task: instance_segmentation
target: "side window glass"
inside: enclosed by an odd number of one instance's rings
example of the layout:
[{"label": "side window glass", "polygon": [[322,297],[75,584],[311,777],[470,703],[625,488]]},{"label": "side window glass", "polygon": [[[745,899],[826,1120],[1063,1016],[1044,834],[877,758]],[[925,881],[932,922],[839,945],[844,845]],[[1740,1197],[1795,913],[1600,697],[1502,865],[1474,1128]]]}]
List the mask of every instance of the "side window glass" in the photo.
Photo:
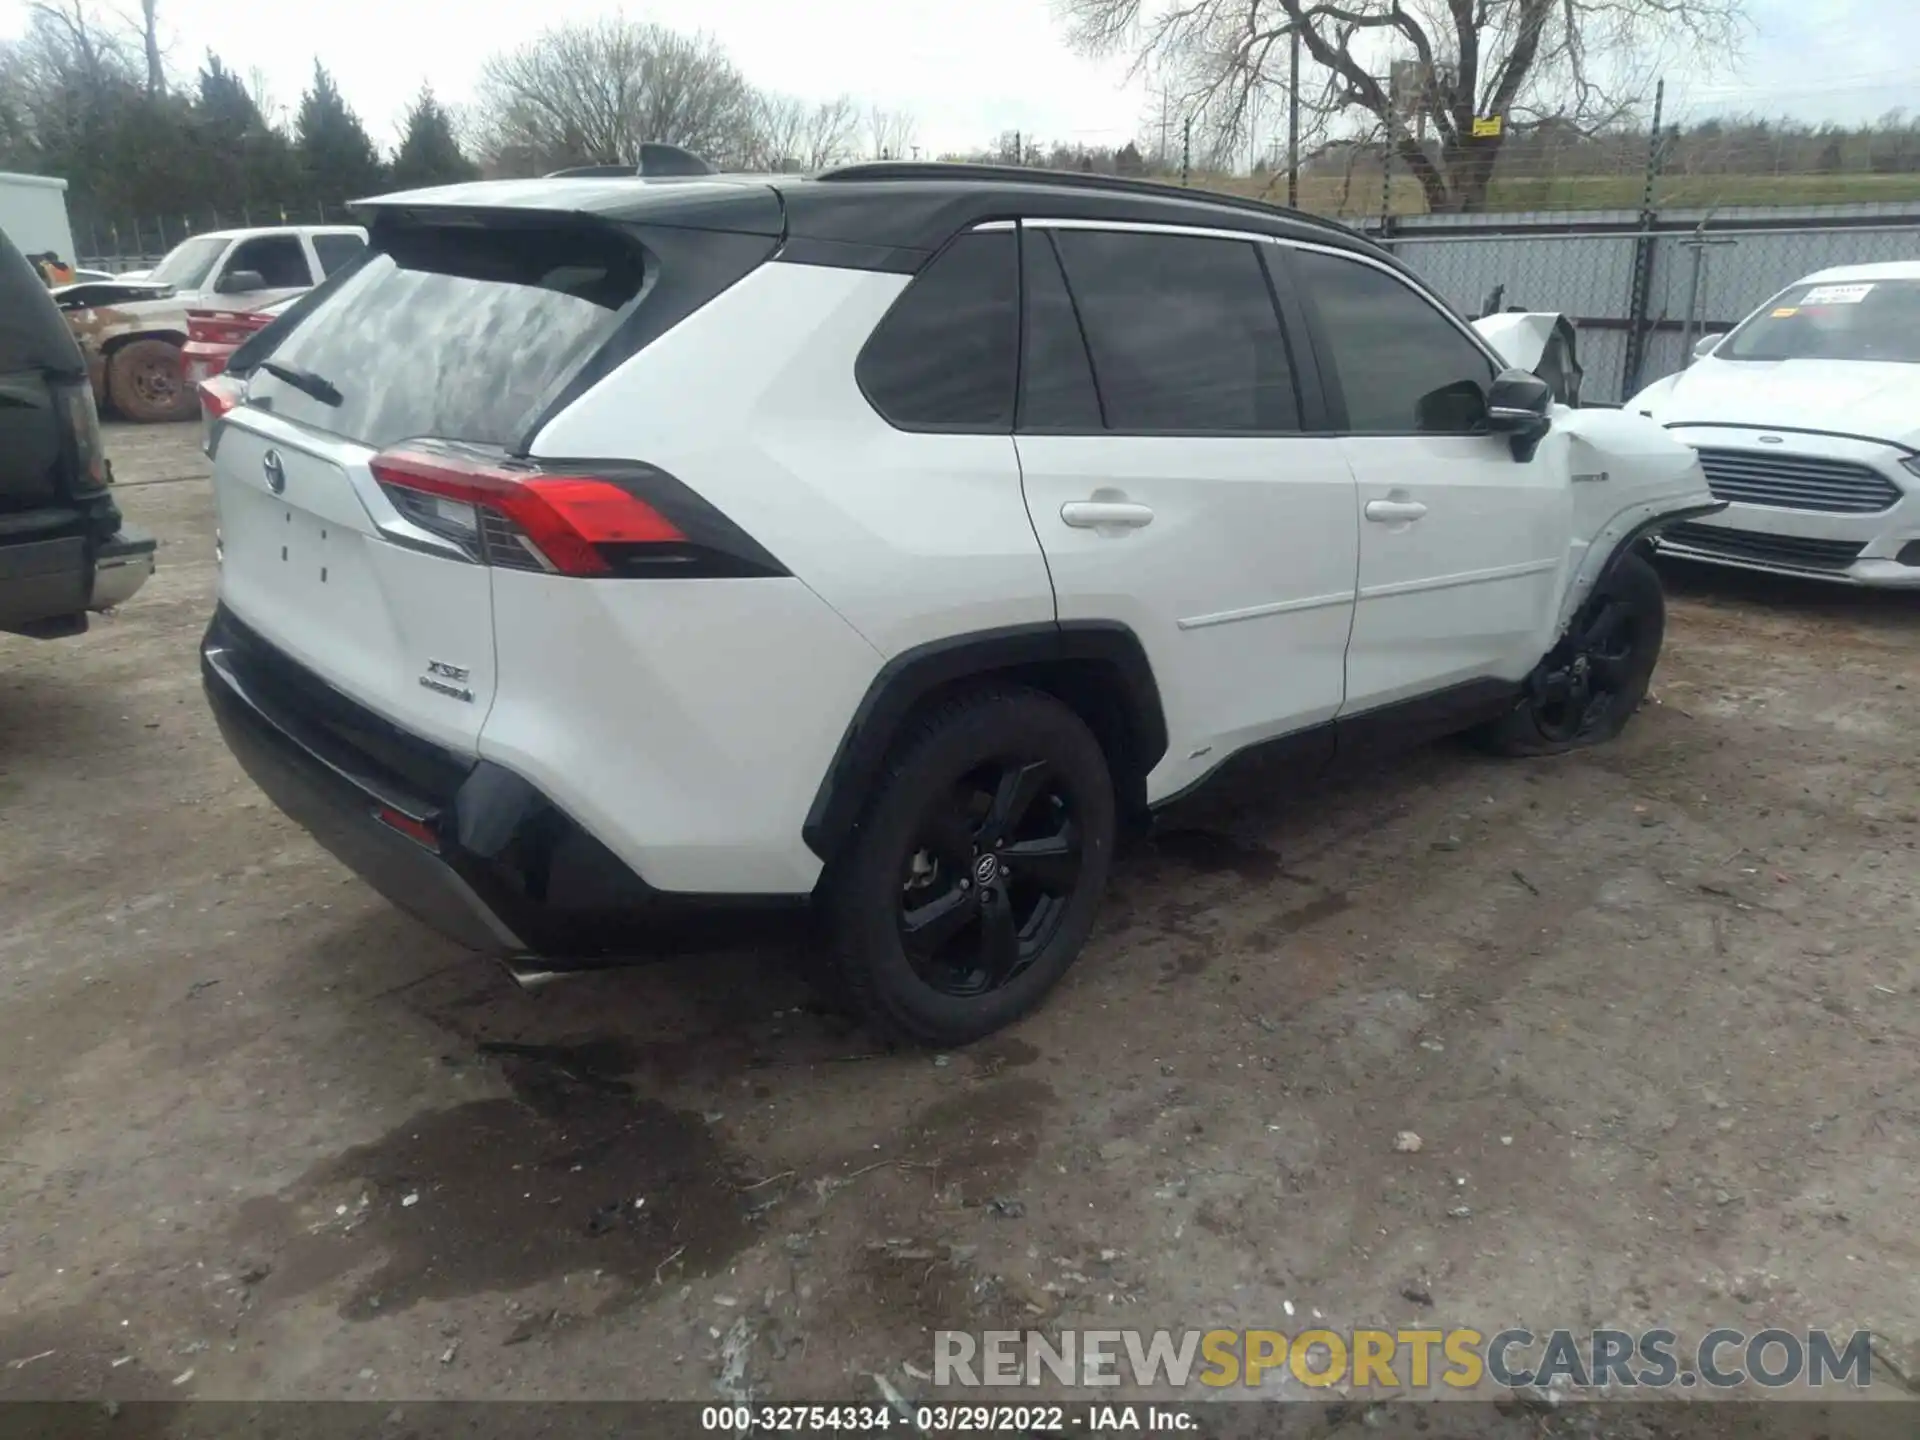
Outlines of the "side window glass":
[{"label": "side window glass", "polygon": [[1010,230],[962,235],[923,269],[877,326],[856,363],[856,377],[871,403],[888,421],[902,428],[1005,434],[1012,429],[1018,357],[1018,236]]},{"label": "side window glass", "polygon": [[365,247],[365,242],[358,236],[346,234],[321,234],[313,237],[314,250],[324,276],[330,276],[337,270],[357,257]]},{"label": "side window glass", "polygon": [[304,252],[297,237],[289,235],[255,237],[236,246],[223,274],[230,275],[243,271],[259,272],[267,289],[306,287],[313,284]]},{"label": "side window glass", "polygon": [[1050,231],[1028,227],[1022,231],[1022,255],[1026,310],[1026,337],[1019,422],[1022,431],[1097,432],[1105,428],[1083,334],[1063,277]]},{"label": "side window glass", "polygon": [[1053,235],[1085,335],[1108,429],[1131,433],[1263,433],[1299,431],[1300,413],[1288,348],[1258,255],[1252,242],[1161,234],[1063,229]]},{"label": "side window glass", "polygon": [[1316,307],[1331,351],[1331,360],[1344,400],[1352,434],[1473,433],[1484,425],[1486,394],[1495,370],[1490,360],[1431,302],[1394,276],[1359,262],[1314,251],[1295,250],[1291,257],[1304,301]]}]

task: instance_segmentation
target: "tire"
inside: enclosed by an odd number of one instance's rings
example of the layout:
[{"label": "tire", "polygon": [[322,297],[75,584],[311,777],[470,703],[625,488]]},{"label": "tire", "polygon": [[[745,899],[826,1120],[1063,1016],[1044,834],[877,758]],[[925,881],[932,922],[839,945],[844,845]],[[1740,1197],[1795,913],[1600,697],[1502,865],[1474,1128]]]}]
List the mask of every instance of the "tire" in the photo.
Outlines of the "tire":
[{"label": "tire", "polygon": [[1570,625],[1568,635],[1529,677],[1523,698],[1508,715],[1477,732],[1476,739],[1496,753],[1512,756],[1551,756],[1615,739],[1646,697],[1664,637],[1664,595],[1659,577],[1648,560],[1636,552],[1618,559]]},{"label": "tire", "polygon": [[823,894],[836,987],[883,1037],[929,1046],[958,1046],[985,1037],[1033,1010],[1073,963],[1091,930],[1109,875],[1115,842],[1116,796],[1104,752],[1087,726],[1067,706],[1038,691],[993,686],[946,699],[912,724],[897,746],[844,856],[833,866]]},{"label": "tire", "polygon": [[171,341],[156,338],[134,340],[118,348],[111,357],[108,368],[110,401],[123,417],[141,424],[191,419],[197,412],[197,401],[182,376],[180,349]]}]

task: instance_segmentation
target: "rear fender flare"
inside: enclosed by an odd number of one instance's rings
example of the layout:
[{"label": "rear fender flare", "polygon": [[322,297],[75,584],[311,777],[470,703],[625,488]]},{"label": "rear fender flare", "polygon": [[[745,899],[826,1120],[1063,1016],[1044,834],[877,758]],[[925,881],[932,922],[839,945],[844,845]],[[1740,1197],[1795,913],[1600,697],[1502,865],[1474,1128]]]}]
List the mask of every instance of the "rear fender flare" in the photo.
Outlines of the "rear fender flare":
[{"label": "rear fender flare", "polygon": [[913,713],[930,697],[971,680],[1003,679],[1047,688],[1047,678],[1090,671],[1099,675],[1102,689],[1119,697],[1120,716],[1082,715],[1109,745],[1112,727],[1099,722],[1119,720],[1125,740],[1127,774],[1114,776],[1123,805],[1145,810],[1145,776],[1168,749],[1167,728],[1157,684],[1143,646],[1130,628],[1113,622],[1079,621],[1007,627],[939,640],[901,653],[882,666],[862,699],[821,782],[803,825],[802,838],[815,855],[830,863],[857,826],[893,746]]}]

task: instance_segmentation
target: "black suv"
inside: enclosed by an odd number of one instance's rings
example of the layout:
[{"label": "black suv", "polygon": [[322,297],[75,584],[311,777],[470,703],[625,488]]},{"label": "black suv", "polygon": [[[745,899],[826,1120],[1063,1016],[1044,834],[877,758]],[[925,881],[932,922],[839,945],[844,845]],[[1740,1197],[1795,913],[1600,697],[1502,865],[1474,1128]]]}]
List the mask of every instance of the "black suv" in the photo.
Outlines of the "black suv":
[{"label": "black suv", "polygon": [[109,489],[111,477],[84,358],[60,311],[33,266],[0,231],[0,629],[47,639],[85,631],[89,614],[128,600],[153,572],[155,540],[125,528]]}]

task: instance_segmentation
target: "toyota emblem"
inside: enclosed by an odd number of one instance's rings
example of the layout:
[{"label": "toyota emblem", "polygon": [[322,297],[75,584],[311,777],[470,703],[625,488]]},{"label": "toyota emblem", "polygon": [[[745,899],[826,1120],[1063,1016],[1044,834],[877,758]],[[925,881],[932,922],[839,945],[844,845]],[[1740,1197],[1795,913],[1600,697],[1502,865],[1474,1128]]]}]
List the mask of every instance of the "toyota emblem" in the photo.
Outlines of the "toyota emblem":
[{"label": "toyota emblem", "polygon": [[286,486],[286,478],[283,460],[278,451],[269,447],[262,459],[262,468],[267,485],[271,492],[277,495],[284,493]]},{"label": "toyota emblem", "polygon": [[997,856],[989,852],[977,857],[974,864],[975,881],[982,887],[990,886],[999,875],[999,862]]}]

